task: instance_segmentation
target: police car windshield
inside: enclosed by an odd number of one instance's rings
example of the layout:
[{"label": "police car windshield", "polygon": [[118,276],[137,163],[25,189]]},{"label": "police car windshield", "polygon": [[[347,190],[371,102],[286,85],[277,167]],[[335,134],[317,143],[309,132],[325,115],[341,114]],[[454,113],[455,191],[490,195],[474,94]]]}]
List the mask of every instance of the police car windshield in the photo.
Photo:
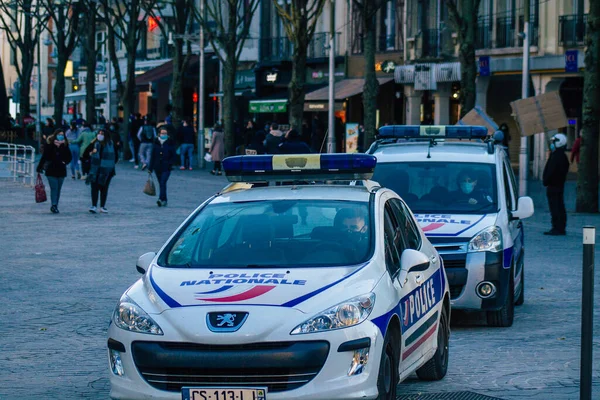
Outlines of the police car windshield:
[{"label": "police car windshield", "polygon": [[212,268],[245,267],[249,268],[283,266],[288,267],[330,266],[354,265],[368,260],[373,252],[372,226],[368,202],[311,200],[265,200],[259,201],[208,205],[179,232],[158,260],[160,265],[170,267],[208,267]]},{"label": "police car windshield", "polygon": [[396,163],[377,163],[373,179],[382,185],[393,190],[402,197],[414,213],[481,214],[498,211],[495,165],[479,163],[447,162],[400,162]]}]

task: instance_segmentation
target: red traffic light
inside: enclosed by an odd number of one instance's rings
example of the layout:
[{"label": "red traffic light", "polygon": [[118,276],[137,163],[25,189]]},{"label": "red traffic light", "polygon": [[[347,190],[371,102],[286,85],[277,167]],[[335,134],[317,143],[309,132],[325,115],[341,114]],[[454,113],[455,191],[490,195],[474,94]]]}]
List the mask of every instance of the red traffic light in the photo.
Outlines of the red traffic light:
[{"label": "red traffic light", "polygon": [[213,101],[217,101],[217,96],[213,96],[212,100],[213,98]]},{"label": "red traffic light", "polygon": [[193,102],[196,103],[198,102],[198,95],[195,91],[193,94]]}]

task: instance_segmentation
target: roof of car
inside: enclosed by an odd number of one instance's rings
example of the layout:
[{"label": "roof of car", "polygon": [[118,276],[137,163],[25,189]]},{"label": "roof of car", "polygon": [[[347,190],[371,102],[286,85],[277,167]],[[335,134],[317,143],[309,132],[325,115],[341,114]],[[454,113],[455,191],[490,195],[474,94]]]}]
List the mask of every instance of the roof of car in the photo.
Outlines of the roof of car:
[{"label": "roof of car", "polygon": [[[386,163],[399,161],[414,162],[462,162],[485,163],[495,163],[497,150],[492,154],[488,153],[488,147],[486,143],[462,142],[453,141],[451,142],[437,141],[435,145],[430,148],[429,142],[423,141],[419,142],[407,142],[380,144],[372,154],[376,156],[378,163]],[[428,151],[431,157],[428,159]]]},{"label": "roof of car", "polygon": [[371,193],[367,187],[363,186],[337,185],[287,185],[283,186],[256,187],[249,189],[241,189],[228,191],[217,196],[211,201],[211,204],[219,204],[231,202],[258,201],[265,200],[338,200],[348,201],[368,202]]}]

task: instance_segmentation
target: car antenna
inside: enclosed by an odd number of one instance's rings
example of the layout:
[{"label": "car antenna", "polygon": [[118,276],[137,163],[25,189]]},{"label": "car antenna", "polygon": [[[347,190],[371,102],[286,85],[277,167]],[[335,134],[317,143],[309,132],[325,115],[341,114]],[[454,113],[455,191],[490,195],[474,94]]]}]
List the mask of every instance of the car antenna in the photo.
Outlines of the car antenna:
[{"label": "car antenna", "polygon": [[431,138],[429,142],[428,151],[427,157],[425,158],[431,158],[430,151],[431,148],[437,145],[437,143],[434,138]]}]

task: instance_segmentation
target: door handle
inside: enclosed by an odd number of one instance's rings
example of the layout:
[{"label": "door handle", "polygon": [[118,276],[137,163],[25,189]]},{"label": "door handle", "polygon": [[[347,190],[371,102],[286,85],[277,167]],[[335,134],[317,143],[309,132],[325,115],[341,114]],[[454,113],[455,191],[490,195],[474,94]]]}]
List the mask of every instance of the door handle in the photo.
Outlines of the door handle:
[{"label": "door handle", "polygon": [[423,276],[419,274],[415,276],[415,282],[419,285],[421,285],[423,277],[421,277]]}]

